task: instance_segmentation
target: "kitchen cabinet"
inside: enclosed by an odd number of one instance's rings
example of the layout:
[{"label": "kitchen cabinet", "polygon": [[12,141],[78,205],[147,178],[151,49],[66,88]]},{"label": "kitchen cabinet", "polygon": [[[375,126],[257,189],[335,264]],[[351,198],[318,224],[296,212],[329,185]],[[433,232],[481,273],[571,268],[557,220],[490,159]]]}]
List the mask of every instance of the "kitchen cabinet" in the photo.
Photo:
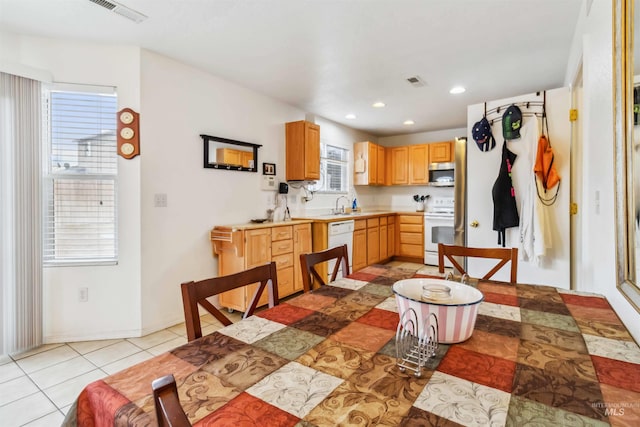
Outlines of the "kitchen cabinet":
[{"label": "kitchen cabinet", "polygon": [[358,142],[354,144],[354,185],[384,185],[385,181],[385,151],[383,147],[368,141]]},{"label": "kitchen cabinet", "polygon": [[390,162],[391,166],[391,185],[409,185],[409,146],[404,146],[402,147],[394,147],[390,149],[390,154],[391,158]]},{"label": "kitchen cabinet", "polygon": [[379,222],[379,218],[371,218],[367,220],[367,264],[370,265],[379,262],[380,258],[380,241]]},{"label": "kitchen cabinet", "polygon": [[396,253],[395,248],[395,215],[387,217],[387,255],[389,258],[395,256]]},{"label": "kitchen cabinet", "polygon": [[226,148],[217,148],[216,151],[216,162],[218,163],[238,166],[247,167],[254,167],[250,164],[253,159],[253,152],[232,149]]},{"label": "kitchen cabinet", "polygon": [[430,162],[454,162],[454,145],[452,141],[442,142],[387,148],[386,154],[387,158],[387,174],[386,185],[424,185],[428,184],[428,168]]},{"label": "kitchen cabinet", "polygon": [[385,185],[385,147],[381,146],[377,146],[377,167],[376,180],[376,184],[381,185]]},{"label": "kitchen cabinet", "polygon": [[398,231],[398,252],[396,255],[412,261],[421,262],[424,258],[424,219],[423,215],[397,215]]},{"label": "kitchen cabinet", "polygon": [[307,180],[320,180],[320,126],[306,121],[287,122],[285,127],[286,133],[286,181]]},{"label": "kitchen cabinet", "polygon": [[300,261],[300,254],[305,253],[312,253],[312,228],[310,224],[293,225],[293,247],[294,285],[293,292],[303,291],[302,273]]},{"label": "kitchen cabinet", "polygon": [[[215,227],[211,232],[211,238],[214,254],[219,256],[218,269],[219,276],[232,274],[274,261],[277,269],[279,298],[283,298],[303,289],[299,258],[300,253],[311,252],[312,244],[311,221],[304,221],[296,224],[278,223],[283,225],[246,227],[242,229],[226,226]],[[258,285],[250,285],[245,287],[226,292],[219,295],[220,306],[245,312]],[[265,292],[259,301],[258,306],[267,304],[269,295]]]},{"label": "kitchen cabinet", "polygon": [[355,272],[367,266],[367,240],[366,219],[355,220],[354,225],[353,246],[352,251],[352,270]]},{"label": "kitchen cabinet", "polygon": [[429,158],[429,144],[421,144],[409,146],[409,184],[428,184],[429,176],[428,172]]},{"label": "kitchen cabinet", "polygon": [[446,141],[442,142],[432,143],[428,144],[429,148],[429,161],[435,163],[450,162],[454,161],[454,141]]},{"label": "kitchen cabinet", "polygon": [[380,260],[385,260],[389,257],[388,250],[388,225],[387,221],[388,221],[387,217],[379,217],[379,256]]}]

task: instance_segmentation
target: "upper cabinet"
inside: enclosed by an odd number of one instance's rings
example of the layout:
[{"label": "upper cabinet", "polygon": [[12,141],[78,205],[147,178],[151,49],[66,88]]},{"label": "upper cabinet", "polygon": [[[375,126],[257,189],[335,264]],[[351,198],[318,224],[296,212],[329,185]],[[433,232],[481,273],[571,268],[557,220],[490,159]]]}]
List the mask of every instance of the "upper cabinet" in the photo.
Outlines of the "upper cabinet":
[{"label": "upper cabinet", "polygon": [[428,185],[429,179],[429,163],[454,162],[454,141],[437,142],[395,147],[383,147],[368,141],[354,143],[354,185]]},{"label": "upper cabinet", "polygon": [[306,121],[298,121],[286,123],[286,181],[311,180],[320,180],[320,126]]},{"label": "upper cabinet", "polygon": [[450,162],[454,161],[454,141],[444,141],[446,142],[429,143],[429,154],[430,162],[435,163]]},{"label": "upper cabinet", "polygon": [[391,171],[390,176],[390,185],[409,185],[409,179],[408,169],[409,161],[409,146],[403,146],[401,147],[396,147],[390,148],[388,153],[390,158],[389,162]]},{"label": "upper cabinet", "polygon": [[385,185],[385,151],[384,147],[378,145],[368,141],[358,142],[354,144],[354,185]]},{"label": "upper cabinet", "polygon": [[428,170],[430,149],[429,148],[429,144],[421,144],[409,146],[409,184],[428,184],[429,178]]}]

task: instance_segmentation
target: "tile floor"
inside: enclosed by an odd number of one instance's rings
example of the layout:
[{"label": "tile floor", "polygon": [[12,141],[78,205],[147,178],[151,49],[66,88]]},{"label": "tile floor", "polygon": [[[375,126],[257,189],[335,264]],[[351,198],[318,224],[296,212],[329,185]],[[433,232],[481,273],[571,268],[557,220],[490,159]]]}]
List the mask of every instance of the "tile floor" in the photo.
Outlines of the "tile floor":
[{"label": "tile floor", "polygon": [[[17,355],[0,357],[0,425],[4,427],[25,426],[60,426],[66,413],[80,392],[87,384],[174,348],[187,342],[185,325],[182,323],[160,331],[138,338],[119,339],[51,344],[44,345],[34,350]],[[209,334],[223,326],[210,315],[202,316],[203,334]],[[418,264],[393,262],[397,265],[405,263],[407,268],[414,268],[420,273],[437,275],[437,267],[430,267]],[[241,313],[235,312],[227,315],[235,322],[239,319]]]},{"label": "tile floor", "polygon": [[[119,339],[51,344],[44,345],[34,350],[17,355],[0,358],[0,423],[1,427],[26,426],[59,426],[71,405],[82,389],[91,382],[109,375],[169,350],[187,342],[185,325],[182,323],[160,331],[138,338]],[[203,334],[209,334],[223,326],[209,314],[202,318]],[[239,319],[241,313],[235,312],[227,315],[235,322]]]}]

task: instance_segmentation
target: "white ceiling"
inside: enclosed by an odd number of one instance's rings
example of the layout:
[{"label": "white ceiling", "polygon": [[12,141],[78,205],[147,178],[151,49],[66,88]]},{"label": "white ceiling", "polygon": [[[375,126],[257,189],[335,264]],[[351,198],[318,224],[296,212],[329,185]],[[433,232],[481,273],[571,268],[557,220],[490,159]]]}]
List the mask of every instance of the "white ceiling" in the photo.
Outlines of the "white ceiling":
[{"label": "white ceiling", "polygon": [[[466,105],[563,86],[570,48],[582,0],[184,0],[122,0],[118,2],[149,17],[138,24],[86,0],[0,0],[0,29],[9,32],[121,45],[134,45],[166,55],[300,108],[307,112],[380,136],[466,127]],[[405,80],[418,75],[427,85],[416,89]],[[461,84],[468,89],[463,95],[449,95],[449,88]],[[376,109],[370,105],[376,101],[386,102],[386,108]],[[414,126],[402,125],[407,118],[416,121]],[[357,115],[353,121],[344,118],[349,112]]]}]

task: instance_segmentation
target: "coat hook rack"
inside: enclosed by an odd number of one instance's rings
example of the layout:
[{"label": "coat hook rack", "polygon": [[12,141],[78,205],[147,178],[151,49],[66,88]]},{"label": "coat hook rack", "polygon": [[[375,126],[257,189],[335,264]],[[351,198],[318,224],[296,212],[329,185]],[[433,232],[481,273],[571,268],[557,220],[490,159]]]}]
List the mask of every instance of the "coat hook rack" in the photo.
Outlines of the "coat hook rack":
[{"label": "coat hook rack", "polygon": [[[500,105],[494,108],[487,110],[487,102],[484,103],[484,117],[486,117],[491,125],[502,120],[501,112],[505,109],[512,105],[517,106],[521,108],[523,117],[530,117],[534,116],[539,117],[544,117],[546,109],[546,91],[542,91],[543,101],[523,101]],[[536,96],[540,96],[541,91],[536,92]],[[495,114],[498,117],[489,118],[489,117]]]}]

